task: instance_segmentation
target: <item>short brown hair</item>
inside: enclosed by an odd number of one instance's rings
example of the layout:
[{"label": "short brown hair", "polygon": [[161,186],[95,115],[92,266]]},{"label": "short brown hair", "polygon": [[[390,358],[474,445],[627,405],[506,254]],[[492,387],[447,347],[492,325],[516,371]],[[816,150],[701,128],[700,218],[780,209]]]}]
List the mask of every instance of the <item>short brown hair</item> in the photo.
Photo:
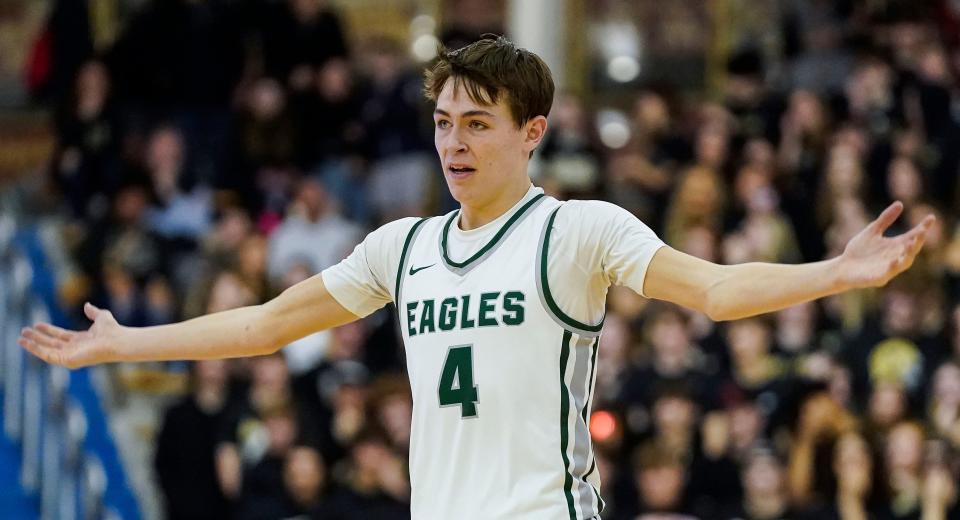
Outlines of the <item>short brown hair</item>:
[{"label": "short brown hair", "polygon": [[519,48],[511,41],[501,36],[493,35],[484,35],[483,39],[461,48],[450,51],[442,48],[435,63],[425,71],[425,95],[435,103],[448,79],[453,79],[455,88],[463,87],[474,102],[485,105],[495,104],[504,96],[517,125],[521,126],[536,116],[548,116],[551,108],[555,89],[551,73],[545,62],[537,55],[525,49]]}]

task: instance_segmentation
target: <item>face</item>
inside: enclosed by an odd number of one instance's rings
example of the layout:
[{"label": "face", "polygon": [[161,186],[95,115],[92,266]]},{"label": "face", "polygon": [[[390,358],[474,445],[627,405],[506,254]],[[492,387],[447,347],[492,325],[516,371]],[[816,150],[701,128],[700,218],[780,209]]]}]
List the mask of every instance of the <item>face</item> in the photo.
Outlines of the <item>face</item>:
[{"label": "face", "polygon": [[673,465],[641,470],[638,481],[641,493],[646,504],[654,509],[672,509],[680,499],[683,488],[683,470],[680,466]]},{"label": "face", "polygon": [[528,182],[526,170],[530,152],[539,144],[546,130],[546,117],[538,116],[518,127],[503,96],[494,104],[480,104],[472,99],[465,89],[457,87],[454,81],[448,80],[438,97],[434,114],[435,132],[435,144],[448,186],[454,198],[463,206],[479,209],[504,205],[513,192],[508,189]]},{"label": "face", "polygon": [[749,458],[744,471],[743,480],[748,493],[766,496],[777,495],[781,492],[784,480],[784,474],[783,467],[776,458],[768,454],[753,455],[750,459]]}]

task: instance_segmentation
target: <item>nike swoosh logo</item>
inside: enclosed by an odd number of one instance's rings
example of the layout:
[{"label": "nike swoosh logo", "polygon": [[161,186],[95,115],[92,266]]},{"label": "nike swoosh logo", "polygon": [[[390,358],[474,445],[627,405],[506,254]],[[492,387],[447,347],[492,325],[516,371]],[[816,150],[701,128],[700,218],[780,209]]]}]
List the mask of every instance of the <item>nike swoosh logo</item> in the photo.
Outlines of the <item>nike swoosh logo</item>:
[{"label": "nike swoosh logo", "polygon": [[435,265],[435,263],[429,265],[417,268],[413,268],[412,265],[409,274],[411,276],[422,270],[426,269]]}]

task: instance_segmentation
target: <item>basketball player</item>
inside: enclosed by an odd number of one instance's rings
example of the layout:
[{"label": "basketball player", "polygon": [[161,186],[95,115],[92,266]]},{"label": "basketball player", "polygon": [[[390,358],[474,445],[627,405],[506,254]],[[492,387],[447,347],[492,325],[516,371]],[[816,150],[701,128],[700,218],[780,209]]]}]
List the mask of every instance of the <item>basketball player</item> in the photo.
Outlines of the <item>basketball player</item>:
[{"label": "basketball player", "polygon": [[532,185],[527,173],[529,158],[544,137],[555,88],[549,70],[539,56],[494,37],[442,55],[426,75],[426,95],[434,101],[435,143],[446,182],[461,209],[443,216],[395,220],[374,231],[339,264],[291,288],[265,304],[226,311],[176,324],[138,329],[120,326],[109,312],[87,304],[83,310],[94,323],[88,331],[74,332],[43,323],[23,331],[19,344],[43,360],[72,368],[103,362],[219,358],[268,354],[303,336],[359,319],[393,301],[398,309],[414,401],[410,455],[412,517],[419,520],[480,519],[599,519],[603,506],[588,425],[606,291],[610,285],[625,285],[642,295],[672,302],[704,313],[719,321],[765,313],[853,288],[880,286],[910,266],[921,248],[932,216],[900,237],[881,236],[903,209],[895,202],[850,242],[841,256],[817,263],[790,265],[754,263],[729,266],[715,265],[670,248],[630,213],[602,201],[557,201]]}]

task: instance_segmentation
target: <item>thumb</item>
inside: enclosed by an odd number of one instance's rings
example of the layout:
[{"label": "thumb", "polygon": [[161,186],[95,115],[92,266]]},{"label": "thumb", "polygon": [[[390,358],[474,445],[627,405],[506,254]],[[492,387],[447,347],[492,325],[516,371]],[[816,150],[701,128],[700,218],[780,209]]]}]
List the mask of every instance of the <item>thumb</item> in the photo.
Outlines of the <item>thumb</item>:
[{"label": "thumb", "polygon": [[91,321],[95,321],[101,310],[90,303],[88,301],[84,306],[84,313]]}]

